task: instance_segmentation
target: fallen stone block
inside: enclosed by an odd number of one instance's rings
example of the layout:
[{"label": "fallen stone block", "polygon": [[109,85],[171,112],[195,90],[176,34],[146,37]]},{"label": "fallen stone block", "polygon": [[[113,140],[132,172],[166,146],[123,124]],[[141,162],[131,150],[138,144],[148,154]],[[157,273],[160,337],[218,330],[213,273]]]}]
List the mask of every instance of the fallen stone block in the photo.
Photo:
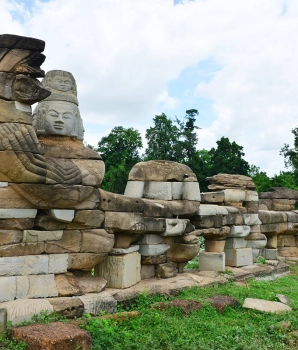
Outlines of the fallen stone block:
[{"label": "fallen stone block", "polygon": [[102,312],[111,313],[115,313],[116,311],[117,302],[109,293],[105,292],[100,292],[102,293],[92,293],[82,296],[77,297],[83,302],[84,306],[84,313],[90,314],[95,316],[100,314]]},{"label": "fallen stone block", "polygon": [[61,322],[54,322],[56,323],[40,324],[18,327],[12,329],[11,334],[18,342],[22,341],[26,343],[28,350],[62,350],[67,349],[71,350],[82,349],[86,350],[91,349],[92,341],[90,334],[86,331],[72,324],[65,324]]},{"label": "fallen stone block", "polygon": [[10,321],[14,325],[21,323],[25,321],[30,321],[35,314],[40,315],[42,310],[43,311],[53,312],[53,307],[48,300],[44,299],[17,299],[13,301],[8,301],[1,304],[1,308],[5,308],[7,312],[7,321]]},{"label": "fallen stone block", "polygon": [[263,251],[263,255],[266,260],[277,260],[278,258],[278,249],[274,249],[264,248]]},{"label": "fallen stone block", "polygon": [[58,297],[54,298],[51,298],[47,299],[52,306],[53,306],[54,312],[66,318],[70,319],[74,318],[78,318],[82,316],[84,309],[84,305],[82,301],[78,298],[68,297]]},{"label": "fallen stone block", "polygon": [[225,254],[223,251],[222,253],[206,252],[202,251],[199,255],[199,267],[200,271],[216,271],[221,272],[225,271]]},{"label": "fallen stone block", "polygon": [[254,309],[260,311],[266,312],[281,313],[292,311],[292,309],[288,306],[282,303],[273,301],[261,300],[263,299],[246,298],[242,307],[245,308]]}]

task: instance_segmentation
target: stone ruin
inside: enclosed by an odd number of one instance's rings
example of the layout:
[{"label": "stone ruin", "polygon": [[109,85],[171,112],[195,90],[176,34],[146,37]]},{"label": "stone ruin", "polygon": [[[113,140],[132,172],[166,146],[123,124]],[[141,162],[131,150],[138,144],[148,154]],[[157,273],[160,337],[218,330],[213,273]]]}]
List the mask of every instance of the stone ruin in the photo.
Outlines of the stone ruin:
[{"label": "stone ruin", "polygon": [[[262,253],[266,259],[277,260],[278,256],[298,257],[298,213],[294,209],[298,196],[298,191],[276,187],[259,196],[250,177],[235,175],[219,174],[210,178],[210,192],[200,193],[199,184],[195,175],[188,166],[168,161],[151,161],[138,163],[131,170],[124,195],[110,193],[100,189],[106,167],[100,155],[83,145],[84,131],[78,103],[76,81],[70,72],[54,70],[45,74],[40,67],[45,58],[43,52],[45,43],[37,39],[5,34],[0,36],[0,273],[0,324],[10,320],[14,324],[27,320],[42,311],[56,311],[71,317],[84,313],[99,314],[101,310],[114,311],[117,302],[106,290],[129,288],[144,279],[171,278],[182,272],[188,261],[199,255],[200,270],[224,272],[227,266],[236,267],[251,266]],[[199,237],[204,237],[205,250],[200,252]],[[32,115],[31,104],[39,102]],[[43,78],[41,84],[37,78]]]}]

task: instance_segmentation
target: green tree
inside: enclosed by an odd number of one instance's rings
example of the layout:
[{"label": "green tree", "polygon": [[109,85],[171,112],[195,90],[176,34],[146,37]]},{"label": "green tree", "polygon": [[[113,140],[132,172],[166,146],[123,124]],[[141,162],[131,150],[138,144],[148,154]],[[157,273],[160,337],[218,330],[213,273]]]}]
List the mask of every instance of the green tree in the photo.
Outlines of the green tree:
[{"label": "green tree", "polygon": [[266,173],[266,172],[261,171],[260,168],[254,165],[251,165],[249,171],[248,175],[252,178],[256,186],[257,190],[257,192],[267,192],[272,186],[271,177],[270,179]]},{"label": "green tree", "polygon": [[134,165],[141,160],[139,153],[139,151],[142,147],[142,139],[139,131],[132,128],[123,128],[122,126],[118,126],[113,128],[109,135],[104,137],[99,141],[97,150],[101,155],[105,163],[106,169],[104,180],[101,186],[105,190],[116,193],[124,193],[125,188],[127,181],[129,172]]},{"label": "green tree", "polygon": [[214,175],[220,173],[235,174],[244,175],[248,175],[249,169],[249,163],[242,158],[245,155],[243,151],[243,147],[234,142],[231,143],[228,138],[224,137],[217,141],[217,148],[213,148],[208,152],[211,156],[211,173]]},{"label": "green tree", "polygon": [[208,150],[204,149],[195,152],[190,161],[188,164],[192,170],[193,170],[196,175],[199,182],[201,192],[207,192],[208,190],[209,181],[206,180],[206,178],[213,175],[212,173],[211,164],[211,156]]}]

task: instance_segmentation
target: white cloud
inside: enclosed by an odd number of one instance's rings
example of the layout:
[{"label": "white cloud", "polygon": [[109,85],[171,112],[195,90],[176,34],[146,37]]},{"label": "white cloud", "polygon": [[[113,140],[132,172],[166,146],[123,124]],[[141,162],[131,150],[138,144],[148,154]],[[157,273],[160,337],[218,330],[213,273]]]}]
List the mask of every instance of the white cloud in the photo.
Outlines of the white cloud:
[{"label": "white cloud", "polygon": [[85,121],[86,141],[95,145],[94,139],[117,125],[130,126],[144,130],[152,124],[152,118],[163,111],[159,110],[162,99],[164,108],[173,108],[183,105],[183,96],[177,100],[170,96],[166,86],[177,78],[184,68],[197,66],[200,61],[211,59],[220,67],[208,81],[199,83],[195,91],[197,98],[204,97],[210,99],[216,119],[211,124],[198,132],[200,148],[211,148],[220,137],[225,136],[243,146],[247,160],[272,174],[282,169],[283,161],[278,152],[284,143],[292,143],[291,129],[297,125],[298,107],[297,26],[298,0],[252,0],[245,2],[237,0],[206,0],[184,1],[184,5],[173,6],[173,0],[89,0],[84,2],[80,0],[51,0],[47,2],[34,1],[30,14],[23,5],[7,0],[0,0],[0,32],[32,36],[46,41],[46,61],[43,69],[64,69],[72,72],[77,80],[81,113]]}]

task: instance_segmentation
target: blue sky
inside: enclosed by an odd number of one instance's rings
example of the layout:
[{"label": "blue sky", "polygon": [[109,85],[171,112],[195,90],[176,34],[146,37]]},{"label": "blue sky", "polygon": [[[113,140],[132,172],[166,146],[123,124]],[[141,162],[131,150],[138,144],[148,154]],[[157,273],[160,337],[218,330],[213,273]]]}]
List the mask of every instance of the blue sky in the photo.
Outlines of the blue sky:
[{"label": "blue sky", "polygon": [[211,149],[223,135],[243,146],[246,160],[272,175],[283,169],[283,159],[278,153],[285,143],[293,143],[291,129],[297,126],[298,114],[298,87],[297,42],[296,35],[298,27],[298,0],[251,0],[247,2],[236,0],[88,0],[42,0],[0,0],[0,32],[30,36],[45,40],[46,44],[45,54],[47,58],[43,66],[45,70],[62,69],[72,72],[77,81],[81,115],[84,121],[86,142],[94,145],[115,126],[134,127],[144,136],[147,128],[151,126],[153,117],[163,112],[172,118],[184,116],[187,109],[196,108],[200,113],[197,120],[199,141],[198,148]]}]

